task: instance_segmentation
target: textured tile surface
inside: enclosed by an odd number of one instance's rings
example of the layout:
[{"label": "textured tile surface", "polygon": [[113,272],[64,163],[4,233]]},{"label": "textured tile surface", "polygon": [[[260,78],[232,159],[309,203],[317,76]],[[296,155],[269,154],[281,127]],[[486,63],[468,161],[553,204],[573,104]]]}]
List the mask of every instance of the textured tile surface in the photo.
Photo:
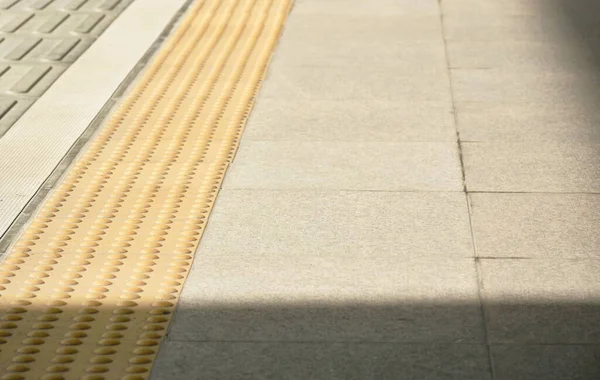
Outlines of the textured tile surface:
[{"label": "textured tile surface", "polygon": [[477,243],[477,252],[480,257],[519,257],[547,259],[562,258],[589,258],[600,259],[600,194],[471,194],[474,231]]},{"label": "textured tile surface", "polygon": [[[66,1],[38,0],[34,1],[24,0],[10,0],[0,3],[0,137],[9,129],[37,98],[43,94],[71,63],[75,61],[133,0],[72,0]],[[16,102],[9,113],[2,113],[2,103],[7,101]]]},{"label": "textured tile surface", "polygon": [[[40,98],[23,95],[30,106],[26,113],[20,116],[10,111],[5,116],[17,121],[11,126],[0,119],[0,179],[0,236],[4,233],[69,150],[106,104],[119,86],[156,40],[181,4],[180,0],[168,2],[157,0],[136,0],[125,11],[64,74],[60,76]],[[13,77],[17,67],[25,77],[39,72],[40,68],[50,65],[51,69],[39,82],[31,81],[31,91],[40,94],[39,85],[46,83],[59,66],[65,68],[66,64],[37,64],[20,62],[16,64],[0,62],[0,88],[8,90],[21,81],[23,88],[27,87],[23,77],[19,78]],[[110,5],[108,1],[80,2],[55,1],[50,3],[44,12],[58,6],[63,13],[63,8],[98,7]],[[116,12],[130,2],[124,0],[118,3],[111,1],[116,6],[109,12]],[[20,95],[12,94],[6,98],[0,94],[1,99],[22,99]],[[9,12],[1,12],[3,16],[13,14]],[[33,14],[38,18],[38,12],[26,11]],[[144,12],[144,17],[140,19],[139,12]],[[102,19],[109,20],[108,16]]]},{"label": "textured tile surface", "polygon": [[233,164],[226,177],[223,187],[231,189],[321,189],[346,190],[447,191],[461,191],[463,186],[456,143],[371,143],[349,142],[298,142],[276,141],[247,141],[242,144]]},{"label": "textured tile surface", "polygon": [[158,364],[152,374],[152,379],[163,379],[167,378],[184,379],[200,376],[204,379],[278,379],[303,380],[307,379],[324,380],[397,380],[400,374],[402,379],[437,380],[457,379],[466,380],[491,380],[487,351],[485,346],[471,345],[437,345],[353,344],[330,343],[326,344],[302,343],[232,343],[166,342],[158,359]]},{"label": "textured tile surface", "polygon": [[26,99],[11,95],[11,96],[6,95],[1,97],[0,98],[0,138],[6,132],[31,105],[35,99]]},{"label": "textured tile surface", "polygon": [[[164,37],[163,29],[178,25],[154,56],[137,81],[54,188],[0,265],[0,343],[3,351],[0,360],[0,378],[85,378],[94,373],[106,379],[146,378],[169,323],[225,171],[237,147],[238,138],[254,99],[253,92],[260,84],[272,50],[292,1],[228,1],[214,0],[193,2],[180,20],[181,1],[139,0],[132,4],[48,92],[0,140],[0,178],[5,179],[5,168],[19,171],[0,187],[0,201],[8,189],[18,192],[24,184],[39,189],[37,179],[65,153],[61,145],[70,145],[88,128],[89,114],[94,118],[117,87],[146,54],[155,41]],[[38,168],[27,164],[45,155],[48,159]],[[1,149],[13,142],[16,155]],[[218,114],[218,126],[206,121]],[[222,38],[224,29],[239,31]],[[79,75],[86,77],[84,81],[71,81]],[[31,343],[40,349],[29,350]],[[147,136],[155,137],[150,145]],[[182,117],[184,122],[171,122]],[[213,87],[205,85],[214,80]]]}]

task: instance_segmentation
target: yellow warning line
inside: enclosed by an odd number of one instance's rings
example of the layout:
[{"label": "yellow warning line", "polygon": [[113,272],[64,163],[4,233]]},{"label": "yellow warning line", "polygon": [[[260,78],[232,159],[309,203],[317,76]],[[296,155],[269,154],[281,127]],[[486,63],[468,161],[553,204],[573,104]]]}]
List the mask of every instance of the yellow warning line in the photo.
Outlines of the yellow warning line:
[{"label": "yellow warning line", "polygon": [[223,176],[236,150],[239,138],[292,0],[203,0],[194,4],[178,28],[159,52],[138,83],[41,208],[0,267],[0,371],[4,379],[146,379],[164,335]]}]

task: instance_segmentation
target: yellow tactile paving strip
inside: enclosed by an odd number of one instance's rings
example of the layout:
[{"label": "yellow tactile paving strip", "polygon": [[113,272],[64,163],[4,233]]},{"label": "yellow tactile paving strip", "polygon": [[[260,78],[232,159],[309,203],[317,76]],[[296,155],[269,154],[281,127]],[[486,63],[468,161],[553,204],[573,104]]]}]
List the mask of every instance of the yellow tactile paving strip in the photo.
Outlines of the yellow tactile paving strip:
[{"label": "yellow tactile paving strip", "polygon": [[167,327],[223,176],[235,152],[240,135],[283,23],[291,5],[291,0],[204,0],[194,4],[128,96],[46,201],[0,267],[0,369],[3,379],[147,379],[154,358]]}]

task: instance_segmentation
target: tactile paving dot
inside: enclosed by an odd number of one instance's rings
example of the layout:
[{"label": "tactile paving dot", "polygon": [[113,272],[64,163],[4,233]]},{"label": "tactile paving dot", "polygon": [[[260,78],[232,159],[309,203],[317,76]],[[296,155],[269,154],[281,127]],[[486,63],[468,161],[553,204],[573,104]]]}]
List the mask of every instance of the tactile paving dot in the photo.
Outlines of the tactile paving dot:
[{"label": "tactile paving dot", "polygon": [[224,174],[235,152],[240,136],[292,0],[198,0],[146,69],[140,80],[47,199],[0,266],[0,366],[2,379],[42,378],[47,379],[79,378],[86,379],[143,379],[147,377],[169,323]]}]

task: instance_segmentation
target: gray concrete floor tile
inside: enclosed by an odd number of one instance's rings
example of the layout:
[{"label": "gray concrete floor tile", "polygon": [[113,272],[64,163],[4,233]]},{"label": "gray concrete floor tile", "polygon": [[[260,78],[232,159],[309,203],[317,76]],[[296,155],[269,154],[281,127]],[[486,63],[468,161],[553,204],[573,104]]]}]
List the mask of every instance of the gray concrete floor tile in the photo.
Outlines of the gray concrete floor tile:
[{"label": "gray concrete floor tile", "polygon": [[600,270],[600,260],[483,260],[482,264],[484,305],[486,309],[488,336],[492,343],[563,344],[600,344],[600,327],[598,323],[600,316],[600,278],[598,274]]},{"label": "gray concrete floor tile", "polygon": [[600,142],[600,111],[596,106],[581,104],[558,104],[528,103],[514,104],[506,103],[493,103],[465,102],[456,104],[457,120],[457,126],[462,141],[505,142],[517,142],[530,141],[534,144],[550,141],[559,142]]},{"label": "gray concrete floor tile", "polygon": [[533,192],[600,192],[600,143],[534,143],[523,142],[521,143],[466,143],[462,144],[467,187],[471,191]]},{"label": "gray concrete floor tile", "polygon": [[226,343],[208,342],[204,343],[164,342],[151,379],[190,379],[194,378],[211,379],[241,379],[338,380],[389,380],[408,379],[431,380],[491,380],[486,346],[464,345],[434,345],[354,344],[275,343]]},{"label": "gray concrete floor tile", "polygon": [[445,0],[440,3],[444,14],[450,16],[467,16],[489,17],[524,16],[530,16],[541,15],[550,13],[556,15],[558,11],[555,6],[560,5],[560,0],[506,0],[501,2],[493,1],[469,0]]},{"label": "gray concrete floor tile", "polygon": [[[349,66],[359,67],[363,70],[372,65],[380,67],[394,67],[398,72],[419,70],[424,66],[436,68],[443,71],[445,67],[445,57],[438,3],[433,0],[421,1],[417,3],[412,2],[412,8],[424,10],[423,14],[410,12],[410,16],[406,16],[408,2],[403,2],[384,0],[377,1],[377,5],[353,0],[347,1],[336,0],[332,1],[304,1],[297,4],[288,21],[282,39],[274,58],[275,65],[280,64],[296,66],[337,66],[341,68]],[[415,19],[416,14],[423,15]]]},{"label": "gray concrete floor tile", "polygon": [[311,255],[262,255],[249,251],[237,255],[219,256],[204,255],[201,248],[182,294],[179,307],[168,335],[174,340],[212,341],[347,341],[396,342],[444,342],[483,343],[483,329],[474,262],[470,259],[448,259],[382,255],[375,257],[328,257],[315,252]]},{"label": "gray concrete floor tile", "polygon": [[286,24],[281,43],[285,44],[288,38],[303,37],[312,40],[324,39],[333,40],[344,40],[353,39],[359,41],[387,42],[408,41],[416,42],[427,41],[438,41],[442,39],[442,28],[439,15],[423,16],[403,16],[395,14],[378,15],[358,14],[337,14],[293,12]]},{"label": "gray concrete floor tile", "polygon": [[457,138],[452,111],[451,102],[425,102],[405,104],[400,107],[394,102],[365,102],[357,100],[331,101],[323,101],[268,99],[259,98],[243,134],[244,141],[255,140],[306,141],[344,141],[367,142],[455,142]]},{"label": "gray concrete floor tile", "polygon": [[474,231],[477,243],[477,254],[481,257],[569,258],[600,258],[600,194],[471,194]]},{"label": "gray concrete floor tile", "polygon": [[472,69],[483,69],[498,68],[515,70],[519,72],[530,71],[534,72],[575,71],[594,71],[596,56],[592,50],[573,46],[550,42],[520,41],[452,41],[447,42],[449,59],[451,68]]},{"label": "gray concrete floor tile", "polygon": [[600,345],[529,345],[525,346],[505,345],[493,345],[492,349],[495,371],[495,379],[500,380],[566,380],[595,380],[600,378]]},{"label": "gray concrete floor tile", "polygon": [[549,42],[553,41],[562,43],[575,42],[570,30],[571,26],[566,19],[556,12],[549,11],[544,14],[532,14],[502,15],[495,13],[472,13],[450,14],[444,11],[444,32],[447,40],[482,41],[528,41]]},{"label": "gray concrete floor tile", "polygon": [[424,67],[435,68],[441,71],[445,70],[447,65],[444,44],[442,39],[422,42],[398,41],[372,41],[351,39],[331,40],[321,38],[313,39],[298,35],[300,36],[288,36],[283,44],[277,49],[274,59],[275,65],[298,66],[325,66],[346,67],[350,66],[363,68],[372,66],[394,68],[399,75],[420,70]]},{"label": "gray concrete floor tile", "polygon": [[448,143],[382,143],[326,142],[247,141],[241,145],[234,162],[227,174],[223,187],[230,189],[309,189],[354,190],[437,191],[462,191],[462,177],[456,144]]},{"label": "gray concrete floor tile", "polygon": [[392,67],[358,67],[354,66],[338,67],[289,66],[284,63],[279,64],[275,59],[260,94],[262,98],[287,99],[310,100],[316,102],[323,100],[357,99],[364,101],[378,101],[413,102],[429,101],[438,102],[451,102],[451,97],[447,70],[423,66],[410,71],[401,71]]},{"label": "gray concrete floor tile", "polygon": [[420,256],[459,259],[473,257],[470,229],[465,197],[463,193],[401,193],[379,192],[335,192],[240,190],[225,190],[221,191],[200,245],[202,255],[228,255],[251,254],[259,256],[266,255],[319,255],[325,257],[342,257],[346,256],[365,257],[407,257]]},{"label": "gray concrete floor tile", "polygon": [[600,76],[582,73],[565,71],[561,72],[521,72],[513,70],[491,69],[452,69],[452,79],[454,95],[457,102],[523,103],[540,103],[549,105],[574,104],[591,105],[600,95]]},{"label": "gray concrete floor tile", "polygon": [[388,16],[392,15],[413,16],[439,16],[440,12],[439,3],[435,0],[424,0],[420,1],[406,0],[372,0],[368,2],[361,0],[296,0],[294,10],[292,16],[304,14],[333,15],[374,16]]}]

